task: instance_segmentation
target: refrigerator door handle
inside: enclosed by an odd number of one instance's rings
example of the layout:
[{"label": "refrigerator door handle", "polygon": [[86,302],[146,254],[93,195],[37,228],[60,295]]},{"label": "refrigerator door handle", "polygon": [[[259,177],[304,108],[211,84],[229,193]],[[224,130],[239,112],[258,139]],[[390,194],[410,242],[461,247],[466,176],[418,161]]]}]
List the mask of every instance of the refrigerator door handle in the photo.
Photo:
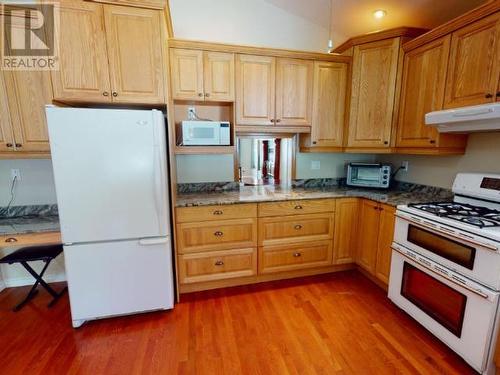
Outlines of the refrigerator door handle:
[{"label": "refrigerator door handle", "polygon": [[168,234],[167,223],[167,212],[165,211],[166,201],[165,203],[166,195],[166,177],[165,179],[166,168],[165,164],[166,150],[162,145],[165,141],[164,138],[164,134],[161,127],[163,122],[158,120],[154,113],[153,117],[154,135],[155,139],[154,152],[154,196],[160,229],[160,233]]},{"label": "refrigerator door handle", "polygon": [[139,241],[139,245],[145,246],[156,245],[161,244],[168,243],[168,238],[166,237],[162,237],[160,238],[148,238],[140,239]]}]

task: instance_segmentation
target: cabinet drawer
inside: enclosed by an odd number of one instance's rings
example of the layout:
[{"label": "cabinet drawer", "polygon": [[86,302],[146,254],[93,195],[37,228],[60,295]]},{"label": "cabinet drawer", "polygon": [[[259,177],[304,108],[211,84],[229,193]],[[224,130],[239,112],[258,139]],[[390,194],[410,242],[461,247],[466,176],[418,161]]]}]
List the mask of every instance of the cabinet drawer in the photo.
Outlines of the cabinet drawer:
[{"label": "cabinet drawer", "polygon": [[188,254],[181,255],[179,259],[179,271],[180,283],[184,284],[217,280],[229,278],[252,276],[256,274],[257,270],[257,252],[255,248],[244,249]]},{"label": "cabinet drawer", "polygon": [[263,274],[309,268],[332,265],[332,240],[326,241],[312,242],[311,243],[282,246],[259,247],[259,273]]},{"label": "cabinet drawer", "polygon": [[312,214],[310,215],[301,215],[282,217],[263,218],[259,220],[259,246],[283,244],[285,242],[291,243],[296,242],[331,239],[333,236],[333,214]]},{"label": "cabinet drawer", "polygon": [[236,204],[234,205],[217,205],[193,207],[180,207],[176,209],[176,223],[210,221],[231,219],[252,218],[257,216],[257,204]]},{"label": "cabinet drawer", "polygon": [[277,202],[261,203],[259,204],[258,213],[258,217],[287,216],[285,215],[307,214],[329,212],[333,212],[335,207],[335,199],[320,199],[318,200],[301,200]]},{"label": "cabinet drawer", "polygon": [[204,251],[229,249],[240,248],[255,247],[257,239],[257,230],[256,219],[239,219],[237,220],[225,220],[217,222],[210,222],[188,223],[177,224],[177,233],[178,249],[179,253],[190,253]]}]

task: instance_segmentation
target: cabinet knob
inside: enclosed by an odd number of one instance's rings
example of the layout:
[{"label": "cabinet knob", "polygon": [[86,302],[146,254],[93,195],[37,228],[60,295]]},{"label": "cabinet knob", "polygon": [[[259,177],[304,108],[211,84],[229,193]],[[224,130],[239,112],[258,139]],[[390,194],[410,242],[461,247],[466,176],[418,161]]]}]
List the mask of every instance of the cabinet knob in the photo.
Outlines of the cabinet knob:
[{"label": "cabinet knob", "polygon": [[203,93],[198,93],[199,98],[200,97],[203,97]]},{"label": "cabinet knob", "polygon": [[496,97],[500,97],[500,92],[499,90],[496,94]]},{"label": "cabinet knob", "polygon": [[489,93],[488,92],[485,96],[485,98],[492,98],[493,96],[493,94]]},{"label": "cabinet knob", "polygon": [[17,239],[13,237],[10,237],[6,239],[5,238],[5,242],[9,243],[13,243],[18,241]]},{"label": "cabinet knob", "polygon": [[116,92],[112,92],[112,96],[115,97],[119,96],[118,95],[118,93]]},{"label": "cabinet knob", "polygon": [[276,119],[276,123],[282,122],[281,121],[281,119]]},{"label": "cabinet knob", "polygon": [[300,252],[296,252],[292,255],[295,257],[300,257],[301,255],[301,253]]},{"label": "cabinet knob", "polygon": [[213,264],[216,266],[220,266],[224,265],[224,262],[222,260],[218,260]]},{"label": "cabinet knob", "polygon": [[21,148],[22,146],[22,144],[18,143],[15,144],[16,148]]},{"label": "cabinet knob", "polygon": [[215,210],[213,213],[213,215],[222,215],[223,213],[223,211],[219,210]]},{"label": "cabinet knob", "polygon": [[296,205],[294,208],[294,209],[299,210],[303,209],[304,208],[300,205]]},{"label": "cabinet knob", "polygon": [[295,231],[296,230],[298,230],[302,229],[302,225],[298,224],[294,226]]},{"label": "cabinet knob", "polygon": [[110,94],[106,91],[105,91],[101,94],[105,97],[108,97],[109,95]]},{"label": "cabinet knob", "polygon": [[208,97],[210,96],[210,93],[206,93],[205,96]]},{"label": "cabinet knob", "polygon": [[435,144],[436,142],[436,141],[431,139],[430,142],[431,144]]},{"label": "cabinet knob", "polygon": [[219,231],[215,231],[217,232],[214,232],[214,236],[220,237],[223,236],[223,232]]},{"label": "cabinet knob", "polygon": [[270,119],[270,122],[273,123],[275,122],[275,119]]},{"label": "cabinet knob", "polygon": [[387,145],[389,144],[389,141],[384,141],[384,144]]},{"label": "cabinet knob", "polygon": [[317,144],[317,142],[315,141],[313,141],[312,144]]},{"label": "cabinet knob", "polygon": [[6,147],[10,148],[14,146],[13,145],[12,143],[8,143],[7,142]]}]

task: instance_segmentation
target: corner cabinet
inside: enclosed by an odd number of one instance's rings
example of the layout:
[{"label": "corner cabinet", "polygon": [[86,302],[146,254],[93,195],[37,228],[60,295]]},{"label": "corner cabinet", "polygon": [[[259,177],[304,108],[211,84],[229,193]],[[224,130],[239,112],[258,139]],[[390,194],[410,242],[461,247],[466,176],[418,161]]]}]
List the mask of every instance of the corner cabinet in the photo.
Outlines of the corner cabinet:
[{"label": "corner cabinet", "polygon": [[378,41],[355,46],[353,50],[352,83],[352,91],[351,95],[349,128],[347,144],[347,148],[368,148],[381,150],[390,148],[391,144],[392,123],[397,79],[400,44],[400,37],[386,40]]},{"label": "corner cabinet", "polygon": [[494,14],[462,28],[451,34],[451,51],[447,78],[445,102],[444,107],[451,108],[483,104],[496,101],[497,94],[500,98],[498,91],[500,68],[500,11]]},{"label": "corner cabinet", "polygon": [[60,21],[61,25],[60,40],[60,70],[51,72],[54,89],[54,99],[58,101],[100,103],[154,104],[165,104],[164,48],[163,41],[166,40],[165,28],[162,11],[111,5],[83,1],[69,0],[61,4]]},{"label": "corner cabinet", "polygon": [[347,84],[348,74],[348,64],[330,62],[314,61],[314,71],[312,109],[312,119],[311,134],[301,136],[301,149],[308,148],[312,151],[321,151],[322,147],[328,151],[341,150],[343,145],[343,140],[345,121]]}]

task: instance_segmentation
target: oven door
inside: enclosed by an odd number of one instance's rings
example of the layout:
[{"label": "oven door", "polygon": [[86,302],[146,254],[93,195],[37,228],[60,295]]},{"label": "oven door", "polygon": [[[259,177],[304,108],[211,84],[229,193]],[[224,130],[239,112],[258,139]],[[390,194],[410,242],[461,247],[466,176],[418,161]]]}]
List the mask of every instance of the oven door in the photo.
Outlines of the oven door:
[{"label": "oven door", "polygon": [[482,372],[486,366],[496,319],[498,300],[498,293],[469,280],[415,253],[394,243],[393,248],[389,288],[389,298],[397,305],[420,323],[467,361],[477,371]]},{"label": "oven door", "polygon": [[446,226],[440,225],[435,227],[416,217],[414,221],[411,215],[398,211],[396,219],[394,241],[399,244],[437,262],[442,265],[471,279],[486,285],[496,290],[500,290],[500,256],[496,250],[485,241],[478,241],[471,238],[470,240],[459,238],[455,235],[447,233]]}]

